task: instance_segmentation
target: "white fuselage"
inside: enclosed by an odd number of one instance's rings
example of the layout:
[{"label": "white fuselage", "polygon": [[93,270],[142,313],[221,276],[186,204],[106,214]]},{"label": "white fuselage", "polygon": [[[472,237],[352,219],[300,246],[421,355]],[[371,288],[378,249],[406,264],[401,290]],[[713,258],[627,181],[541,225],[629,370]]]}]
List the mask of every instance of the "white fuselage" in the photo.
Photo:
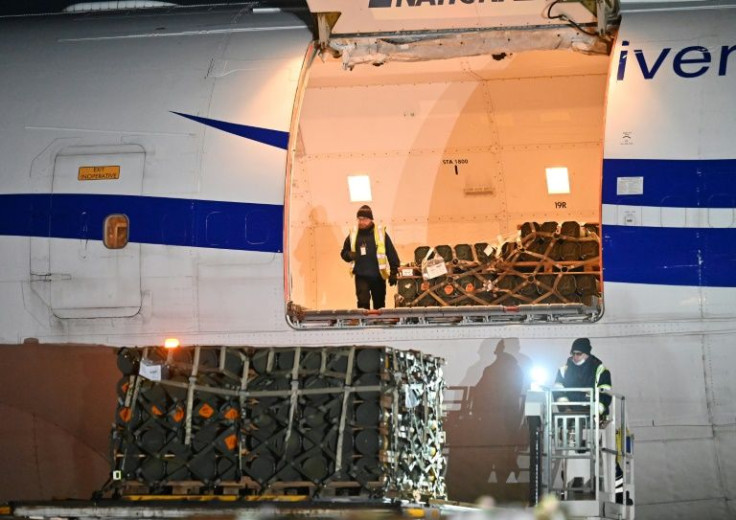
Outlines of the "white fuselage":
[{"label": "white fuselage", "polygon": [[[728,368],[736,361],[736,153],[732,144],[736,121],[736,10],[626,13],[611,56],[585,56],[566,51],[529,51],[498,60],[486,55],[342,70],[338,58],[314,56],[312,31],[296,14],[213,9],[136,15],[66,16],[0,20],[0,342],[132,346],[158,345],[172,335],[185,344],[273,346],[377,344],[419,349],[445,358],[448,385],[491,392],[482,414],[488,437],[450,448],[449,490],[461,493],[453,463],[473,482],[466,493],[503,493],[500,486],[524,486],[524,466],[516,461],[525,441],[520,404],[532,364],[554,368],[564,362],[574,337],[590,337],[595,353],[612,372],[614,390],[627,396],[630,424],[637,437],[637,512],[645,518],[726,518],[731,514],[736,386]],[[569,220],[602,223],[603,317],[594,323],[296,329],[285,318],[289,300],[317,310],[353,308],[353,284],[338,254],[360,204],[347,200],[347,174],[370,174],[373,185],[373,210],[408,263],[416,246],[510,238],[524,221]],[[551,198],[544,183],[543,167],[562,163],[571,169],[571,193]],[[129,218],[129,243],[120,250],[104,246],[105,218],[121,214]],[[84,177],[79,169],[96,167],[105,175]]]}]

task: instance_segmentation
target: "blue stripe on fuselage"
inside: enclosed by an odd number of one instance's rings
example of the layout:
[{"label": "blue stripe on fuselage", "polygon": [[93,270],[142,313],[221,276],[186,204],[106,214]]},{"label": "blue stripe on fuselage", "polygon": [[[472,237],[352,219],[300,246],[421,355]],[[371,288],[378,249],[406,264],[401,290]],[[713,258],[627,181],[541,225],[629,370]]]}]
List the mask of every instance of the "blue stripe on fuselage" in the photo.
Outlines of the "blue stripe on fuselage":
[{"label": "blue stripe on fuselage", "polygon": [[[603,204],[668,207],[736,208],[736,160],[652,160],[630,159],[605,159],[603,163],[603,175],[602,196]],[[617,179],[621,177],[644,177],[643,195],[617,195]]]},{"label": "blue stripe on fuselage", "polygon": [[[168,245],[273,252],[283,252],[283,206],[276,205],[135,196],[57,194],[0,195],[0,234],[8,235],[102,240],[104,218],[113,213],[125,213],[131,221],[130,237],[133,242]],[[603,225],[603,275],[606,281],[671,285],[736,287],[736,228],[671,228]],[[704,193],[709,201],[708,207],[734,207],[727,202],[736,191],[734,185],[736,160],[696,161],[607,160],[604,165],[603,200],[608,204],[701,207]],[[635,196],[616,196],[616,176],[644,176],[644,194]]]},{"label": "blue stripe on fuselage", "polygon": [[[604,281],[687,286],[736,287],[736,227],[693,227],[689,228],[629,226],[603,224],[602,231]],[[605,159],[603,166],[602,197],[603,204],[613,205],[673,208],[693,208],[732,209],[736,207],[736,160],[669,160]],[[643,181],[643,193],[639,195],[617,194],[617,180],[621,177],[641,177]]]},{"label": "blue stripe on fuselage", "polygon": [[175,114],[216,129],[278,148],[286,150],[288,146],[289,133],[282,131],[233,123],[176,112],[171,112]]},{"label": "blue stripe on fuselage", "polygon": [[604,281],[663,285],[725,287],[736,287],[736,228],[715,229],[703,228],[664,228],[604,225],[602,229]]},{"label": "blue stripe on fuselage", "polygon": [[119,213],[126,214],[130,222],[129,238],[131,242],[167,245],[254,251],[278,253],[283,251],[283,206],[279,205],[123,195],[57,194],[0,194],[0,235],[102,240],[104,220],[109,215]]}]

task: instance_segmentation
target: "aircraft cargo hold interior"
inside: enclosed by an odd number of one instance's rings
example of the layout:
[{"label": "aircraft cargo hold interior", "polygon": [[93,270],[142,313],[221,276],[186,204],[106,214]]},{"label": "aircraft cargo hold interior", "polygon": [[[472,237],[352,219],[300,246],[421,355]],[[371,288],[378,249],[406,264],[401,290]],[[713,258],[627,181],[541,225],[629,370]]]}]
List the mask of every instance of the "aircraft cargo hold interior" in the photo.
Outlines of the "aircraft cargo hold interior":
[{"label": "aircraft cargo hold interior", "polygon": [[[377,224],[385,227],[401,258],[402,274],[417,287],[389,288],[386,306],[412,308],[583,302],[594,307],[593,320],[600,311],[600,262],[576,263],[587,256],[558,254],[565,237],[561,224],[576,226],[572,241],[590,235],[590,258],[598,255],[598,242],[604,107],[609,55],[588,55],[568,49],[498,54],[409,63],[391,62],[380,66],[360,65],[344,71],[339,59],[318,55],[309,70],[298,118],[294,158],[287,176],[288,252],[287,284],[290,301],[308,310],[355,309],[356,303],[348,266],[339,254],[361,204],[371,205]],[[421,283],[422,261],[435,253],[452,265],[470,262],[470,277],[447,275],[452,284]],[[593,290],[565,290],[559,272],[566,270],[593,273],[578,285],[592,285]],[[479,275],[493,258],[503,258],[505,266],[522,261],[514,276]],[[370,195],[352,201],[348,185],[356,179],[369,185]],[[537,230],[537,254],[509,256],[515,248],[534,253],[534,246],[523,238]],[[556,175],[568,186],[556,187],[553,182]]]}]

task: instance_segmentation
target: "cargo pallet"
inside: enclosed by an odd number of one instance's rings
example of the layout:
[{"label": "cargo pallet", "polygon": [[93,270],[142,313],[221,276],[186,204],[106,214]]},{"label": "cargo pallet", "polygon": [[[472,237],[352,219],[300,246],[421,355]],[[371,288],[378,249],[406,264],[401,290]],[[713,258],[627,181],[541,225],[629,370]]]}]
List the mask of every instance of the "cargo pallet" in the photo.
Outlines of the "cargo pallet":
[{"label": "cargo pallet", "polygon": [[397,307],[526,305],[543,304],[584,304],[591,307],[600,296],[600,268],[598,228],[592,225],[583,228],[575,222],[537,224],[532,222],[522,224],[519,239],[505,242],[499,247],[492,247],[487,243],[444,245],[434,247],[424,246],[416,248],[414,262],[401,268],[398,282]]},{"label": "cargo pallet", "polygon": [[[106,499],[130,499],[134,497],[160,496],[201,497],[221,497],[230,496],[234,498],[255,499],[262,496],[279,497],[313,497],[318,493],[321,498],[361,496],[368,490],[380,491],[384,487],[385,483],[381,481],[366,481],[362,482],[346,481],[323,482],[318,485],[310,481],[275,482],[264,485],[249,477],[244,477],[236,481],[221,481],[215,484],[206,484],[198,480],[180,481],[169,481],[162,485],[150,485],[144,482],[136,481],[122,481],[115,488],[114,493],[107,493]],[[156,491],[160,491],[160,495],[156,495]]]},{"label": "cargo pallet", "polygon": [[209,347],[121,349],[117,362],[123,376],[118,384],[118,406],[112,435],[112,469],[110,478],[97,496],[106,499],[118,499],[133,495],[306,495],[314,498],[335,497],[424,500],[445,498],[444,429],[442,359],[418,352],[371,346],[253,348],[252,347]]}]

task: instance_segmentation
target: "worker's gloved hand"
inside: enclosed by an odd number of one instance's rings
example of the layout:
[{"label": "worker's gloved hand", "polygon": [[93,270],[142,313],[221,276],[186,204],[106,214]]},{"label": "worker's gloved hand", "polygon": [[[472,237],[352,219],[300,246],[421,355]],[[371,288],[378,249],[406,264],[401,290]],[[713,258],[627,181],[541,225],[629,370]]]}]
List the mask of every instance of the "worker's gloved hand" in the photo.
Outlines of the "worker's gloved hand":
[{"label": "worker's gloved hand", "polygon": [[388,279],[390,287],[391,286],[395,286],[397,283],[397,274],[398,274],[396,270],[391,270],[391,271],[390,275]]}]

